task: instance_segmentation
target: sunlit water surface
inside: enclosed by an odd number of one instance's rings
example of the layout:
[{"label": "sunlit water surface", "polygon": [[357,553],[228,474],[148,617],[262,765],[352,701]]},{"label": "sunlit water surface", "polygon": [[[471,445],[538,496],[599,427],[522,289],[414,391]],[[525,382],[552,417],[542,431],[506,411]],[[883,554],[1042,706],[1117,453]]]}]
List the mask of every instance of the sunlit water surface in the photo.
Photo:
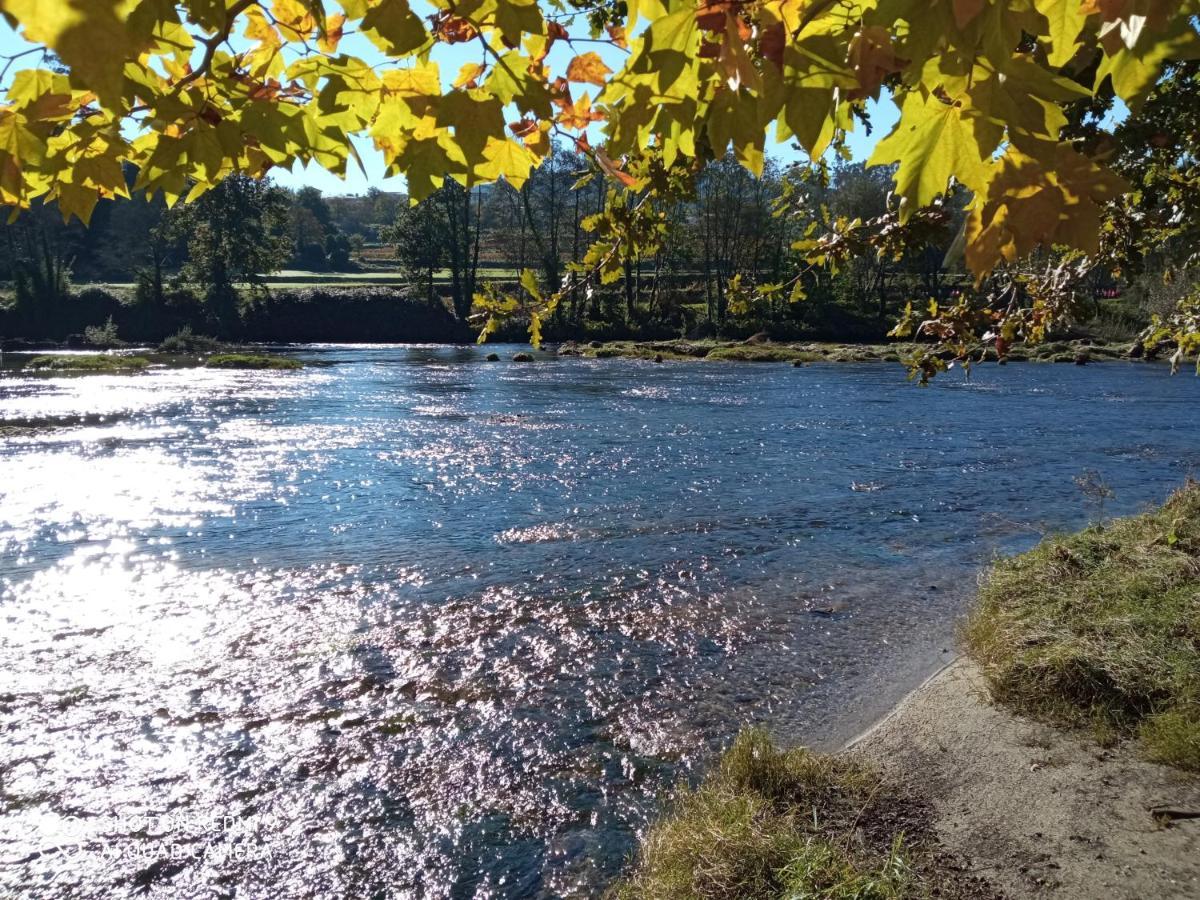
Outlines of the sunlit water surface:
[{"label": "sunlit water surface", "polygon": [[32,377],[7,369],[0,390],[0,894],[109,898],[141,890],[172,897],[540,897],[593,895],[620,870],[667,788],[699,770],[744,722],[768,723],[782,739],[832,746],[860,728],[950,655],[954,628],[985,560],[1096,516],[1072,479],[1094,469],[1116,490],[1107,515],[1160,500],[1200,462],[1200,380],[1141,365],[993,367],[917,390],[896,365],[791,366],[549,359],[532,364],[486,363],[476,348],[325,348],[301,354],[315,365],[295,374],[163,369],[136,376]]}]

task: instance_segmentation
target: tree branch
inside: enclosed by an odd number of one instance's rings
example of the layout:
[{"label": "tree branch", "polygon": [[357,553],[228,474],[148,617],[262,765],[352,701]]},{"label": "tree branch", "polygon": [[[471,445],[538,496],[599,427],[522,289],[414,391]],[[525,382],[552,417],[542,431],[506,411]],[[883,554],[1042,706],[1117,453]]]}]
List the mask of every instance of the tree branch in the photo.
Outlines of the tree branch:
[{"label": "tree branch", "polygon": [[258,5],[258,0],[239,0],[227,9],[225,24],[223,28],[206,40],[201,41],[205,48],[203,57],[199,65],[192,71],[178,81],[173,87],[172,94],[176,95],[189,85],[204,76],[209,72],[217,48],[223,43],[228,40],[232,32],[234,24],[238,16],[252,6]]}]

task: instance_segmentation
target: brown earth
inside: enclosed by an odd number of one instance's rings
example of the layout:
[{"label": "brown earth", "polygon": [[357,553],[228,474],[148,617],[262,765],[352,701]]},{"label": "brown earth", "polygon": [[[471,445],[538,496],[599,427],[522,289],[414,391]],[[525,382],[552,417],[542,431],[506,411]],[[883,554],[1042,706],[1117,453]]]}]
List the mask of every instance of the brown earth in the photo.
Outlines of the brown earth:
[{"label": "brown earth", "polygon": [[1200,898],[1200,778],[1139,759],[1132,744],[1103,748],[1086,734],[1035,723],[992,704],[981,672],[970,660],[960,659],[948,665],[909,696],[891,714],[849,745],[846,752],[866,758],[921,801],[924,823],[947,854],[994,889],[1014,898],[1078,898],[1082,900],[1147,900],[1151,898]]}]

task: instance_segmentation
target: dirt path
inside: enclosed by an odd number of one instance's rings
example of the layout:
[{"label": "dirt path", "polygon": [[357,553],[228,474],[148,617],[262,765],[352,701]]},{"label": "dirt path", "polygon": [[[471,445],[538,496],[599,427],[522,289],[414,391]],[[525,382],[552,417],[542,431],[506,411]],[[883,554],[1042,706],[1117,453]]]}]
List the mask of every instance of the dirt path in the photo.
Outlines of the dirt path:
[{"label": "dirt path", "polygon": [[1140,760],[1131,747],[1103,748],[1081,735],[1039,725],[990,704],[982,676],[971,662],[961,659],[946,667],[907,698],[892,714],[850,745],[849,752],[863,755],[930,801],[934,830],[948,851],[971,862],[971,870],[1014,898],[1078,898],[1082,900],[1148,900],[1152,898],[1200,898],[1200,818],[1175,818],[1165,824],[1153,814],[1158,809],[1200,814],[1200,778]]}]

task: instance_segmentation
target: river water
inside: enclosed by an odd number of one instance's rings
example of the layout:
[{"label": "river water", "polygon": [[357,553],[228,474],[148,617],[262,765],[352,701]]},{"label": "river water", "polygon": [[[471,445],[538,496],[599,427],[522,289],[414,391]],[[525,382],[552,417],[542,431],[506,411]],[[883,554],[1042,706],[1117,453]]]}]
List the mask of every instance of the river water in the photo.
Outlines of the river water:
[{"label": "river water", "polygon": [[776,365],[543,359],[531,364],[486,363],[479,348],[429,347],[305,347],[305,371],[274,373],[163,369],[132,376],[41,377],[5,370],[0,393],[0,895],[107,898],[140,891],[170,897],[537,897],[593,895],[620,870],[671,784],[696,774],[745,722],[767,723],[782,740],[832,747],[869,722],[950,655],[955,625],[988,558],[1030,547],[1045,531],[1078,527],[1099,513],[1073,481],[1091,469],[1113,488],[1106,515],[1160,501],[1200,463],[1200,380],[1144,364],[1016,365],[942,377],[928,390],[909,385],[898,365]]}]

